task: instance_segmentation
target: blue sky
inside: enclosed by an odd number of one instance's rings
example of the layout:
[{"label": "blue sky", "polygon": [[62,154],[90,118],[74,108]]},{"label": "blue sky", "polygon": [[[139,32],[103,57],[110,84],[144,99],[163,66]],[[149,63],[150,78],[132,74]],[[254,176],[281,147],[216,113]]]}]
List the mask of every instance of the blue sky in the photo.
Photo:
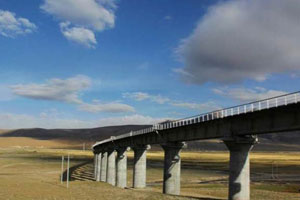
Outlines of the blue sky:
[{"label": "blue sky", "polygon": [[132,124],[149,124],[168,119],[182,118],[229,106],[292,92],[298,90],[299,80],[300,47],[298,38],[300,34],[298,20],[300,16],[300,3],[290,0],[285,1],[275,0],[230,0],[226,1],[202,0],[39,0],[32,1],[8,0],[0,0],[0,93],[0,128],[28,128],[32,127],[55,128],[86,128],[111,125]]}]

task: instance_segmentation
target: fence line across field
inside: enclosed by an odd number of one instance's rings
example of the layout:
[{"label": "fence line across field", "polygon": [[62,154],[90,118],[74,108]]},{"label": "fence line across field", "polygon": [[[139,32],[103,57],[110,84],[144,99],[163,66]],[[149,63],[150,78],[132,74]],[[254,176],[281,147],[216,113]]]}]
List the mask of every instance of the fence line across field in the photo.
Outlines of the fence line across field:
[{"label": "fence line across field", "polygon": [[61,185],[63,183],[63,179],[64,167],[64,156],[62,156],[61,170]]},{"label": "fence line across field", "polygon": [[[67,162],[67,167],[66,171],[67,169],[67,173],[66,180],[67,188],[69,188],[69,184],[70,168],[70,156],[68,153]],[[61,162],[62,160],[61,167],[61,184],[63,183],[64,171],[64,163],[65,159],[63,155],[62,158]]]},{"label": "fence line across field", "polygon": [[68,154],[68,158],[67,167],[67,188],[69,188],[69,177],[70,173],[69,175],[70,171],[70,154]]}]

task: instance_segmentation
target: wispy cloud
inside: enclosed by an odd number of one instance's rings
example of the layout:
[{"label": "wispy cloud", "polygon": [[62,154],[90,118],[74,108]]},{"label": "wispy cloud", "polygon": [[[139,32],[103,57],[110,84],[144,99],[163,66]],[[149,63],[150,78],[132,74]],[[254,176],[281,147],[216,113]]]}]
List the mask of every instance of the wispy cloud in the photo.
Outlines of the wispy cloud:
[{"label": "wispy cloud", "polygon": [[62,79],[54,78],[56,79],[51,79],[42,84],[38,84],[34,83],[30,84],[20,84],[11,86],[12,92],[16,95],[28,98],[35,99],[58,101],[70,103],[74,103],[78,104],[83,102],[79,97],[80,93],[91,86],[91,80],[88,76],[79,75],[74,77],[66,79]]},{"label": "wispy cloud", "polygon": [[115,0],[44,0],[44,3],[41,5],[41,9],[50,14],[54,16],[61,21],[60,25],[61,31],[65,37],[69,40],[73,41],[90,48],[94,48],[97,43],[95,36],[95,32],[100,32],[104,30],[109,28],[113,28],[115,24],[115,17],[114,12],[116,8]]},{"label": "wispy cloud", "polygon": [[153,102],[160,103],[158,104],[163,104],[170,101],[170,99],[162,96],[160,95],[151,95],[147,93],[141,92],[135,92],[131,93],[123,93],[123,97],[125,98],[129,98],[137,101],[149,100]]},{"label": "wispy cloud", "polygon": [[265,99],[273,97],[282,95],[287,94],[287,92],[278,90],[269,90],[264,88],[258,87],[251,89],[242,87],[240,88],[234,88],[224,87],[222,88],[217,88],[213,89],[213,92],[216,94],[223,96],[227,98],[233,99],[243,103],[248,102]]},{"label": "wispy cloud", "polygon": [[38,83],[25,84],[21,84],[10,86],[13,94],[30,99],[43,100],[62,102],[69,103],[77,105],[78,109],[82,111],[93,113],[105,112],[114,113],[135,112],[135,110],[132,106],[118,102],[110,102],[102,103],[99,101],[95,101],[91,103],[84,102],[80,97],[85,90],[89,89],[92,85],[92,80],[87,76],[82,75],[78,75],[67,79],[62,79],[54,78],[46,81],[46,83],[36,84]]},{"label": "wispy cloud", "polygon": [[148,70],[149,68],[149,64],[150,66],[149,62],[146,62],[142,63],[139,65],[137,67],[138,70]]},{"label": "wispy cloud", "polygon": [[150,95],[148,93],[140,92],[136,92],[132,93],[123,93],[123,97],[126,98],[130,98],[137,101],[141,101],[143,100],[150,99]]},{"label": "wispy cloud", "polygon": [[172,20],[172,16],[168,15],[167,14],[164,18],[164,20]]},{"label": "wispy cloud", "polygon": [[124,93],[123,96],[124,98],[128,98],[132,99],[136,101],[142,101],[147,100],[160,104],[167,104],[176,107],[184,108],[194,110],[198,110],[204,112],[217,109],[221,107],[218,106],[213,102],[212,101],[204,103],[185,102],[181,101],[173,100],[167,97],[166,97],[159,95],[151,95],[147,93],[143,92],[134,92],[132,93]]},{"label": "wispy cloud", "polygon": [[206,111],[212,111],[218,109],[220,109],[220,105],[219,107],[216,103],[212,102],[200,103],[195,103],[179,102],[174,102],[170,103],[172,106],[184,108],[195,110]]},{"label": "wispy cloud", "polygon": [[131,106],[126,104],[115,102],[105,103],[95,102],[97,103],[87,104],[89,103],[84,103],[79,106],[79,110],[80,110],[92,113],[105,112],[114,113],[131,112],[135,112],[135,109]]},{"label": "wispy cloud", "polygon": [[5,11],[0,9],[0,34],[3,36],[12,38],[18,35],[23,35],[28,34],[34,32],[37,28],[37,26],[33,23],[28,20],[28,19],[20,17],[16,17],[16,14],[12,12],[8,11]]},{"label": "wispy cloud", "polygon": [[99,120],[99,124],[106,125],[124,125],[129,124],[133,125],[148,124],[153,124],[164,121],[168,118],[153,118],[153,117],[136,114],[132,115],[129,115],[120,117],[104,118]]},{"label": "wispy cloud", "polygon": [[9,101],[13,99],[14,97],[14,95],[10,89],[9,86],[5,85],[0,85],[0,95],[1,93],[0,97],[0,101]]}]

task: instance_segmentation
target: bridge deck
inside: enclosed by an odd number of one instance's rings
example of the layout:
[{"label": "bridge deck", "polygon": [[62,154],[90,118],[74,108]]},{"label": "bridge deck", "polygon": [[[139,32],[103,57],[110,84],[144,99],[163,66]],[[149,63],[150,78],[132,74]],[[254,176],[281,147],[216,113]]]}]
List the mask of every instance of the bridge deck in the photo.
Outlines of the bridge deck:
[{"label": "bridge deck", "polygon": [[96,143],[93,147],[94,151],[114,145],[115,146],[127,146],[151,144],[158,144],[166,142],[172,142],[196,140],[230,137],[234,135],[246,135],[270,133],[295,131],[300,129],[300,106],[299,102],[300,98],[300,92],[294,93],[250,103],[211,112],[183,119],[157,124],[156,124],[149,128],[136,131],[107,139]]}]

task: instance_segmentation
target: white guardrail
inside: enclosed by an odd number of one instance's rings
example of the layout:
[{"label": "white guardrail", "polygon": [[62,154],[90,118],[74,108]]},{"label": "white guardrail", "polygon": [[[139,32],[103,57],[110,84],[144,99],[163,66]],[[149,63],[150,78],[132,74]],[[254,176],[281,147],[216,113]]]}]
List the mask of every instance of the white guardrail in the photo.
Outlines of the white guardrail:
[{"label": "white guardrail", "polygon": [[93,147],[107,142],[133,136],[149,133],[158,130],[163,130],[192,124],[199,123],[216,119],[232,116],[248,113],[276,107],[283,106],[290,104],[299,102],[300,98],[300,91],[298,92],[292,93],[263,100],[257,101],[228,108],[218,110],[194,116],[187,118],[166,122],[155,124],[151,127],[148,128],[130,132],[122,135],[117,136],[113,136],[110,138],[96,143]]}]

